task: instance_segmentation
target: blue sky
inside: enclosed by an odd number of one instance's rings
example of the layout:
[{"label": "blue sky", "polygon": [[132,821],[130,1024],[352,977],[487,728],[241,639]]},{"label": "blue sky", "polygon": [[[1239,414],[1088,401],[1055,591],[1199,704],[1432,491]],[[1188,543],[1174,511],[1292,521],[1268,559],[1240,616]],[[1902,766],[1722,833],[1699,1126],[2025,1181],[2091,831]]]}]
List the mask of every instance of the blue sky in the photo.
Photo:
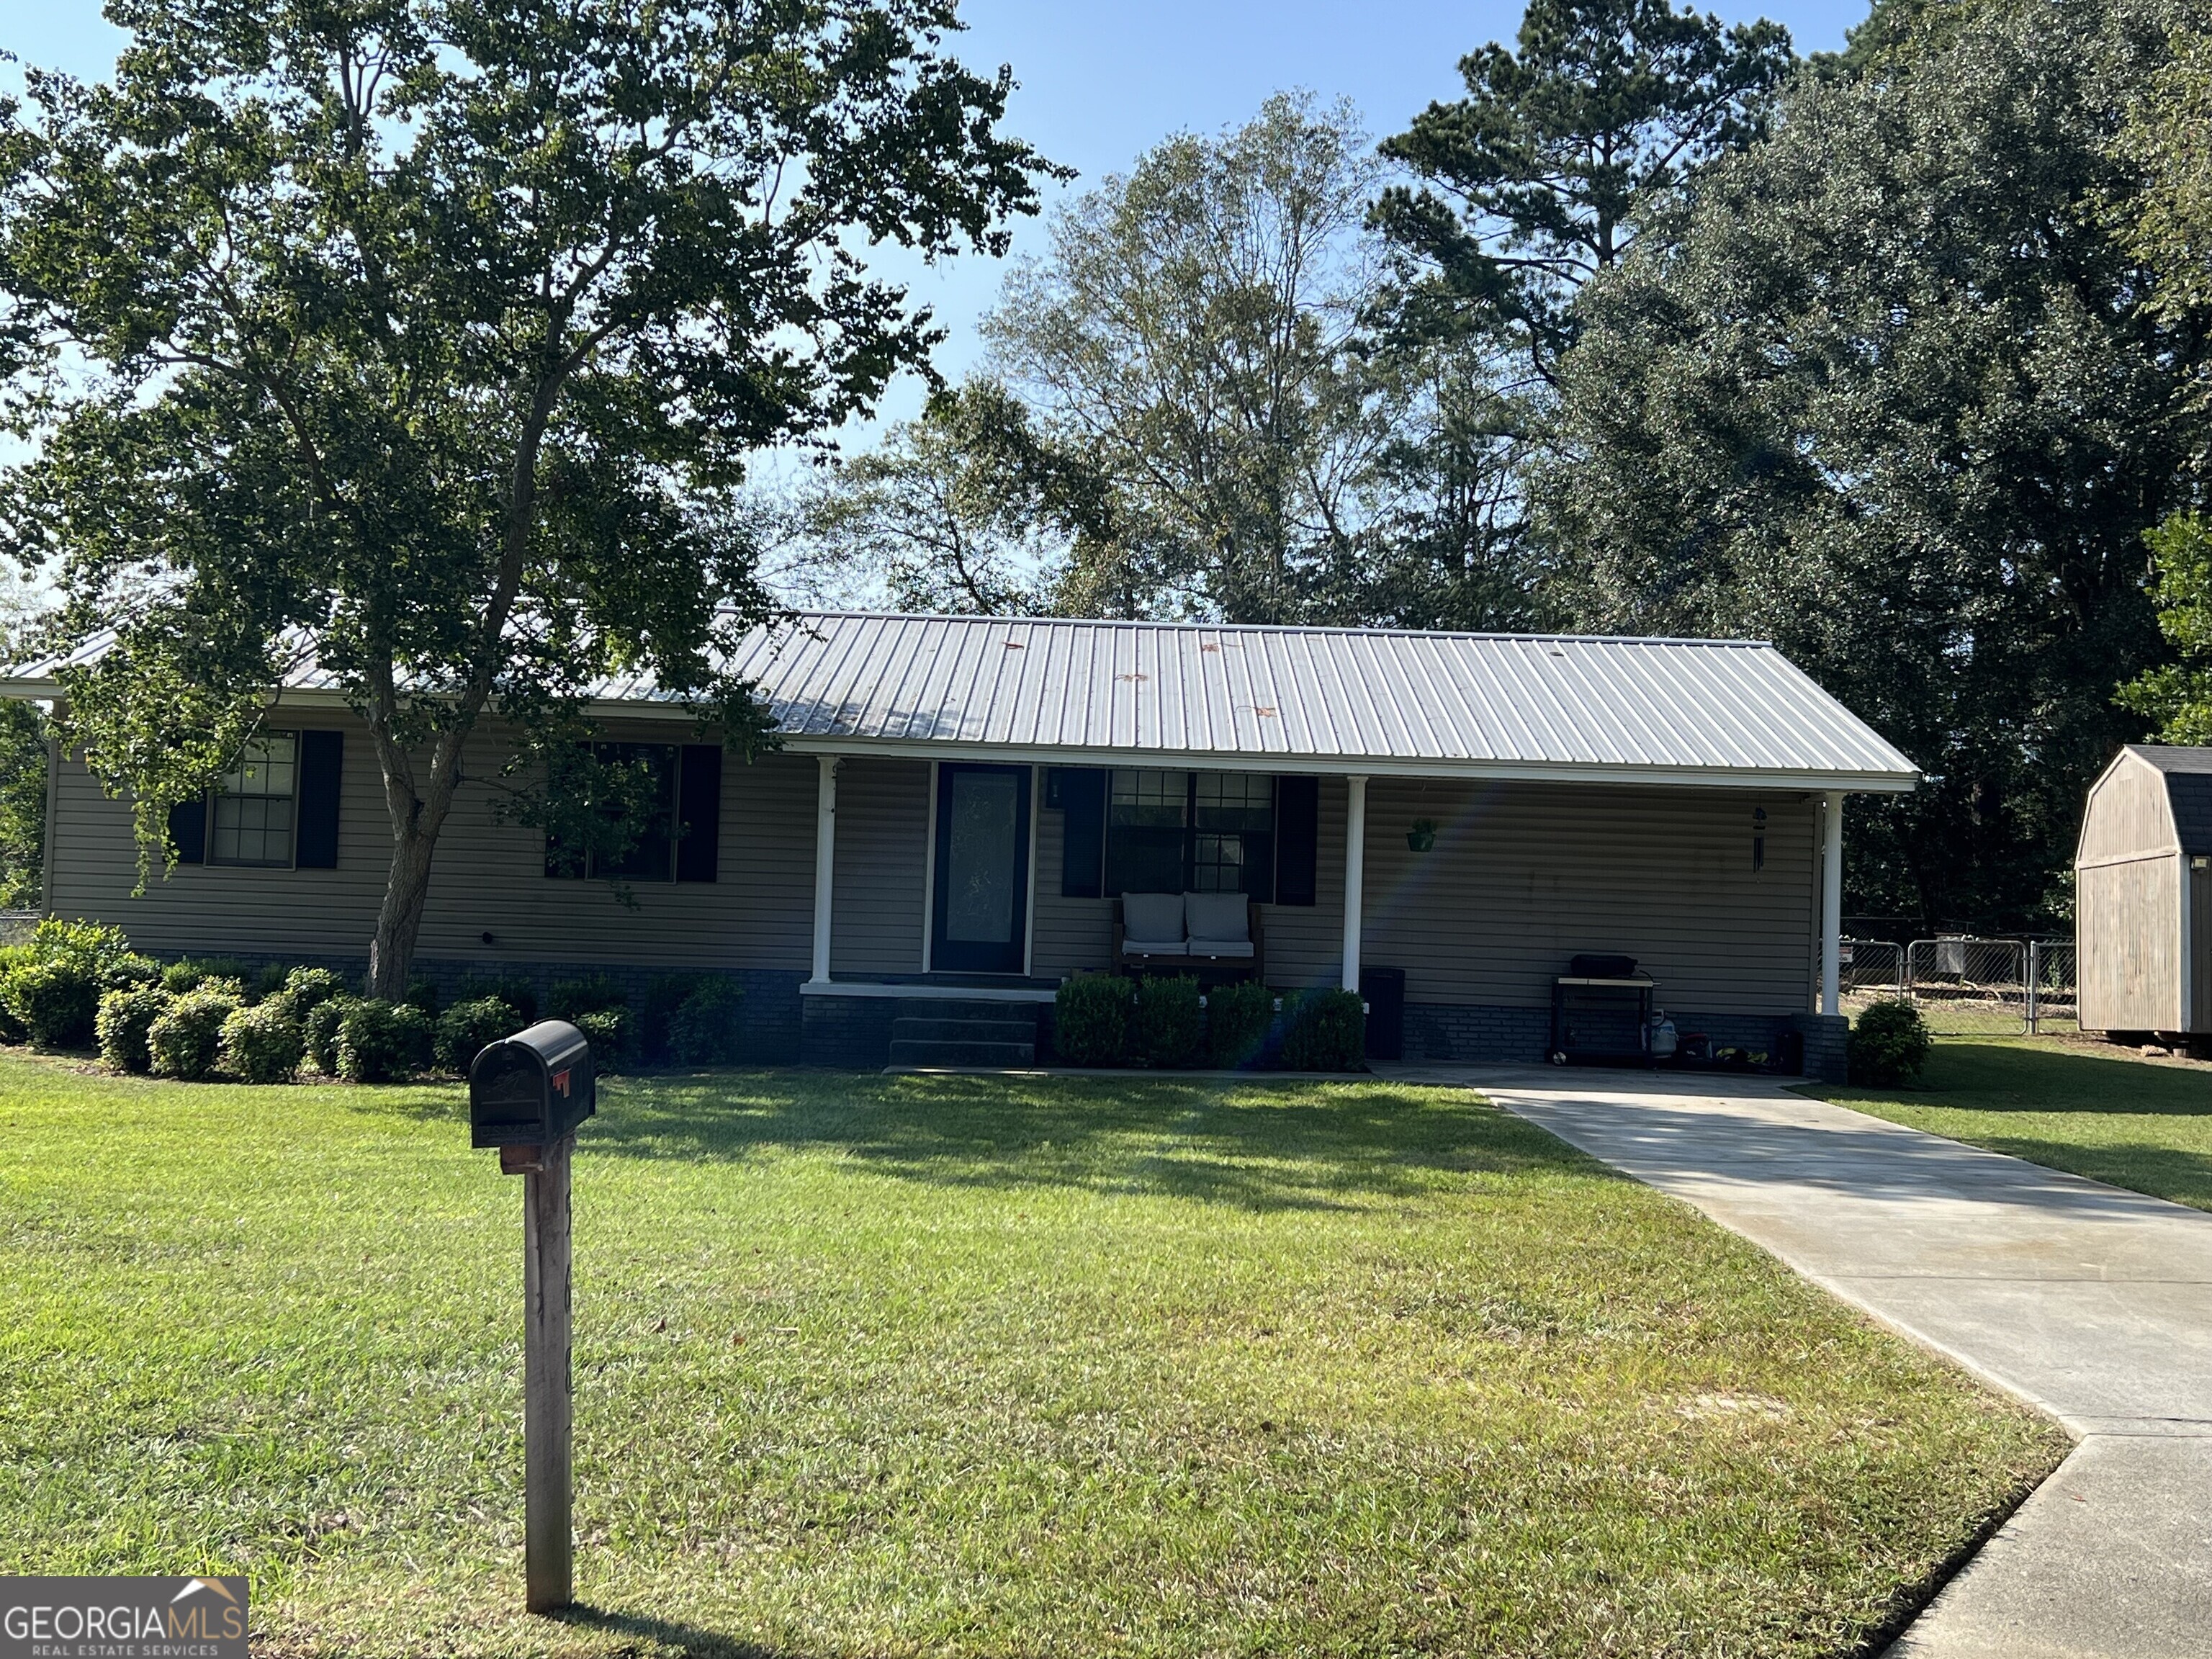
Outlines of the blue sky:
[{"label": "blue sky", "polygon": [[[1397,130],[1428,100],[1455,95],[1457,58],[1487,40],[1511,39],[1521,13],[1520,0],[1449,4],[1438,0],[1362,0],[1354,5],[1298,0],[969,0],[962,10],[970,27],[957,52],[979,68],[1010,63],[1019,82],[1008,124],[1055,160],[1079,168],[1079,191],[1103,173],[1124,168],[1145,149],[1176,130],[1210,131],[1245,119],[1272,91],[1295,87],[1353,100],[1378,137]],[[94,78],[108,71],[119,39],[89,0],[19,0],[0,27],[0,45],[22,60]],[[1000,270],[989,260],[963,259],[941,271],[917,271],[913,284],[951,332],[938,357],[940,369],[954,377],[977,356],[975,322],[996,294]],[[1800,52],[1834,49],[1868,9],[1863,0],[1727,0],[1717,9],[1733,21],[1765,15],[1788,26]],[[1043,246],[1042,222],[1026,222],[1017,231],[1017,252]],[[896,392],[886,415],[907,414],[919,401],[915,386]]]}]

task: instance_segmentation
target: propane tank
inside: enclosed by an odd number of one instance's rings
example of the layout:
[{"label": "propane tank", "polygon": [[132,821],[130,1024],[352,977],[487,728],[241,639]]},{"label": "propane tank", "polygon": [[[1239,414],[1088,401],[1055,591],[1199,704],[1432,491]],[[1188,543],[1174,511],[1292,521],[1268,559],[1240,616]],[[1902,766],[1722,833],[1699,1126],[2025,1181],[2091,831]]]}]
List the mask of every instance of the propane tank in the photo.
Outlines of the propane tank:
[{"label": "propane tank", "polygon": [[1651,1031],[1651,1054],[1656,1060],[1672,1059],[1678,1047],[1678,1032],[1673,1022],[1666,1017],[1662,1010],[1654,1013]]}]

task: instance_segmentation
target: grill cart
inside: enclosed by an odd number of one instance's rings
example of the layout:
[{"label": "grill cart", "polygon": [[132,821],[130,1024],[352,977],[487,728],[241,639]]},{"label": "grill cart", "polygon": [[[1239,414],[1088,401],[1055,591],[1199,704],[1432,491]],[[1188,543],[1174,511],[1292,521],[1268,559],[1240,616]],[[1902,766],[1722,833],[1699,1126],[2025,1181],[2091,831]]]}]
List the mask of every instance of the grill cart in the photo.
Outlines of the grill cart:
[{"label": "grill cart", "polygon": [[1571,963],[1570,973],[1553,981],[1549,1058],[1554,1065],[1578,1064],[1648,1066],[1655,1063],[1651,1045],[1654,980],[1637,973],[1633,958],[1577,956]]}]

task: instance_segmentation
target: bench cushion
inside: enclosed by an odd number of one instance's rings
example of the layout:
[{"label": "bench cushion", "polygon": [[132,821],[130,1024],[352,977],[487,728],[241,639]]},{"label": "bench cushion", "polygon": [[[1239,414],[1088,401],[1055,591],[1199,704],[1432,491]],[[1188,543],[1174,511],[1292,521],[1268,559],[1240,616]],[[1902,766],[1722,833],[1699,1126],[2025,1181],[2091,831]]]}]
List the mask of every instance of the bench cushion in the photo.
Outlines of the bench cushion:
[{"label": "bench cushion", "polygon": [[1195,940],[1249,942],[1250,936],[1249,902],[1244,894],[1218,893],[1187,893],[1181,896],[1188,934]]},{"label": "bench cushion", "polygon": [[1188,941],[1188,952],[1191,957],[1204,957],[1250,958],[1255,955],[1255,945],[1248,939],[1211,939],[1194,937]]},{"label": "bench cushion", "polygon": [[1185,936],[1183,895],[1161,893],[1127,893],[1122,898],[1126,948],[1152,950],[1170,945],[1179,951]]}]

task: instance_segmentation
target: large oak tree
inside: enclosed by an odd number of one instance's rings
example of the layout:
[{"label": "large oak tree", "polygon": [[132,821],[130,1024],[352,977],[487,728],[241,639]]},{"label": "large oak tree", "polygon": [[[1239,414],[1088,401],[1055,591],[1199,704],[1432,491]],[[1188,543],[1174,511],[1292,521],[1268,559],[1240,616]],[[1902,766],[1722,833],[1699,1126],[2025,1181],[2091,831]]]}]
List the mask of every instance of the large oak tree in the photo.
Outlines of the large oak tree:
[{"label": "large oak tree", "polygon": [[573,753],[586,688],[611,670],[647,674],[734,737],[753,730],[756,711],[718,666],[717,647],[769,609],[724,502],[757,448],[816,434],[871,404],[895,372],[924,365],[935,332],[899,288],[869,276],[868,246],[1001,251],[1005,216],[1033,210],[1041,158],[999,131],[1009,76],[978,77],[945,52],[955,0],[112,0],[107,15],[131,34],[111,84],[35,73],[0,125],[0,335],[10,416],[37,456],[0,476],[0,550],[58,574],[69,635],[113,630],[106,657],[68,676],[64,732],[100,778],[135,801],[142,845],[161,846],[166,804],[197,793],[263,719],[290,664],[312,654],[368,726],[393,835],[390,875],[370,951],[372,991],[393,996],[404,986],[438,838],[461,786],[470,732],[495,717],[546,757]]}]

